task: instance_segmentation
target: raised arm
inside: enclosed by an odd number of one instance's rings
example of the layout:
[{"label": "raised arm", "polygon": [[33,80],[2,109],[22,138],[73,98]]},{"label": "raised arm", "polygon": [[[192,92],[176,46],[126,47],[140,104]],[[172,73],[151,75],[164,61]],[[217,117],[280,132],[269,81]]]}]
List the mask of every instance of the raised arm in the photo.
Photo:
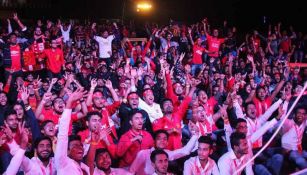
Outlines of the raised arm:
[{"label": "raised arm", "polygon": [[86,104],[87,106],[91,106],[92,104],[92,100],[93,94],[97,85],[97,80],[96,79],[92,79],[91,82],[91,86],[90,90],[88,94],[88,96],[86,100]]},{"label": "raised arm", "polygon": [[37,108],[36,109],[35,114],[36,118],[40,121],[43,121],[44,119],[44,114],[43,116],[42,111],[46,102],[50,100],[51,100],[52,94],[53,93],[48,92],[44,94],[43,97],[43,98],[40,102]]},{"label": "raised arm", "polygon": [[22,31],[26,31],[27,29],[19,19],[17,13],[14,13],[13,16],[13,18],[17,23],[21,29]]},{"label": "raised arm", "polygon": [[72,108],[72,104],[79,99],[83,97],[84,94],[82,90],[80,89],[78,89],[70,95],[67,101],[66,106],[62,115],[60,119],[59,120],[59,126],[57,140],[57,145],[54,158],[55,158],[55,165],[57,169],[59,169],[66,166],[68,159],[67,155],[68,145],[68,135],[69,127],[71,119]]},{"label": "raised arm", "polygon": [[105,85],[109,90],[111,94],[114,101],[119,101],[119,98],[113,87],[112,82],[109,80],[107,80],[105,84]]}]

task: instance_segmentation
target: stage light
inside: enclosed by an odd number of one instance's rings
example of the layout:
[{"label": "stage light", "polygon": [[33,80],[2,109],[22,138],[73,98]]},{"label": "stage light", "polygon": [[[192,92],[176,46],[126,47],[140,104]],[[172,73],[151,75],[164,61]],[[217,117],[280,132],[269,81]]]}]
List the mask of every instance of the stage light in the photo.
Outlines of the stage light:
[{"label": "stage light", "polygon": [[141,2],[137,3],[137,12],[144,11],[148,11],[152,9],[152,4],[149,2]]}]

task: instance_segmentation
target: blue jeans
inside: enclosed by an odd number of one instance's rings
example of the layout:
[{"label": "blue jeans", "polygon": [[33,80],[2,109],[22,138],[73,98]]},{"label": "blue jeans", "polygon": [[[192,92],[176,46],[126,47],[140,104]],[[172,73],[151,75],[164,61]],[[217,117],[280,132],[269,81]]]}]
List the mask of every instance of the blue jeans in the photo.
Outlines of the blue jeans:
[{"label": "blue jeans", "polygon": [[195,73],[198,71],[196,70],[200,71],[202,68],[202,64],[192,64],[191,71],[192,75],[195,76]]},{"label": "blue jeans", "polygon": [[306,162],[307,156],[307,152],[305,151],[304,151],[301,153],[300,153],[297,151],[291,151],[289,157],[290,160],[296,163],[296,164],[300,169],[304,169],[307,168],[307,160]]}]

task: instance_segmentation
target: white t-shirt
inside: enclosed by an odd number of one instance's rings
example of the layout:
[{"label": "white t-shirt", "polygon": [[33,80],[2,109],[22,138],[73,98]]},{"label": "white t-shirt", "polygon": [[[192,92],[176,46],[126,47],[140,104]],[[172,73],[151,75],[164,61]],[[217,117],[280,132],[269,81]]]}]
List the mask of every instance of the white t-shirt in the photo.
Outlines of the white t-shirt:
[{"label": "white t-shirt", "polygon": [[[112,40],[116,37],[113,35],[111,35],[106,38],[105,38],[98,36],[94,36],[94,39],[98,42],[99,46],[99,58],[107,58],[111,57],[112,54]],[[111,54],[109,54],[110,52]]]}]

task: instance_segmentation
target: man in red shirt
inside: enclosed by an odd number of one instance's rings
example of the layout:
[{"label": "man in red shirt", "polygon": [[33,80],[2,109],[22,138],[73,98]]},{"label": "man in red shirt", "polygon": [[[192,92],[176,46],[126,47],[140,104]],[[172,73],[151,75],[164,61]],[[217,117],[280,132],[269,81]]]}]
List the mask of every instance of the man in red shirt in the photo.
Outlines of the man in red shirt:
[{"label": "man in red shirt", "polygon": [[106,81],[105,86],[110,92],[112,96],[113,100],[113,104],[108,104],[106,99],[101,91],[97,90],[95,91],[96,85],[97,87],[97,83],[96,79],[92,79],[94,80],[91,80],[91,87],[86,101],[87,107],[89,112],[93,111],[97,111],[101,113],[102,117],[102,123],[111,128],[113,137],[117,140],[117,135],[115,125],[111,117],[117,110],[120,106],[120,104],[118,96],[114,89],[111,81],[109,80]]},{"label": "man in red shirt", "polygon": [[203,64],[202,58],[202,54],[207,50],[201,46],[202,41],[201,38],[197,38],[194,45],[193,46],[193,50],[192,67],[192,75],[195,75],[197,69],[201,69],[202,67],[202,62]]},{"label": "man in red shirt", "polygon": [[181,140],[181,135],[182,137],[181,130],[181,123],[184,117],[189,104],[191,102],[193,94],[196,88],[196,84],[194,82],[193,85],[190,91],[188,96],[186,97],[178,108],[177,112],[172,109],[174,109],[172,100],[168,99],[166,99],[162,102],[162,106],[164,114],[164,117],[161,118],[154,121],[153,126],[153,130],[156,131],[162,129],[166,130],[169,134],[169,140],[167,149],[172,150],[178,149],[182,147]]},{"label": "man in red shirt", "polygon": [[154,144],[154,142],[152,136],[146,131],[142,130],[143,124],[144,122],[142,114],[138,111],[136,111],[131,117],[130,121],[131,127],[132,128],[128,131],[120,138],[117,149],[117,156],[121,157],[119,164],[120,167],[126,167],[130,166],[139,151],[142,150],[151,148]]},{"label": "man in red shirt", "polygon": [[[100,113],[96,111],[88,113],[87,118],[86,124],[88,127],[87,129],[78,133],[78,135],[80,135],[82,143],[83,143],[85,147],[85,151],[89,151],[87,149],[89,148],[89,144],[92,144],[97,145],[97,148],[105,148],[109,151],[112,158],[115,158],[116,156],[116,151],[117,145],[114,144],[112,136],[108,135],[112,132],[111,131],[110,127],[106,126],[106,124],[101,122],[102,118],[101,113]],[[103,137],[98,143],[93,143],[93,141],[91,139],[92,133],[95,132],[102,132],[103,130],[107,132],[107,137]]]},{"label": "man in red shirt", "polygon": [[51,48],[49,49],[45,49],[43,53],[46,58],[47,68],[48,72],[48,76],[51,80],[53,77],[60,78],[61,78],[61,69],[64,64],[64,57],[62,49],[58,48],[58,45],[56,39],[53,39],[51,42]]},{"label": "man in red shirt", "polygon": [[218,38],[218,35],[219,33],[217,29],[214,29],[213,32],[213,36],[212,36],[207,33],[206,34],[208,45],[208,50],[209,54],[208,52],[209,57],[218,58],[219,56],[219,49],[221,44],[224,43],[225,39],[226,38]]}]

